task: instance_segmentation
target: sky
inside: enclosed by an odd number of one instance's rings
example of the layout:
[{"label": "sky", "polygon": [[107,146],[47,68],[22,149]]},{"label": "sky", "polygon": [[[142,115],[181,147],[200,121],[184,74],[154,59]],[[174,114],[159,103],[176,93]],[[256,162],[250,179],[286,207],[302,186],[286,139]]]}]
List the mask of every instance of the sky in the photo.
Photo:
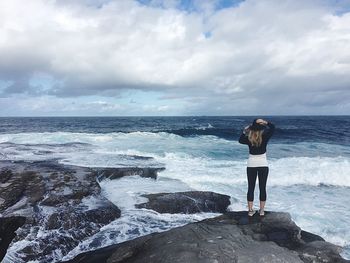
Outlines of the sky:
[{"label": "sky", "polygon": [[350,115],[350,0],[134,0],[0,0],[0,116],[137,116],[240,115]]}]

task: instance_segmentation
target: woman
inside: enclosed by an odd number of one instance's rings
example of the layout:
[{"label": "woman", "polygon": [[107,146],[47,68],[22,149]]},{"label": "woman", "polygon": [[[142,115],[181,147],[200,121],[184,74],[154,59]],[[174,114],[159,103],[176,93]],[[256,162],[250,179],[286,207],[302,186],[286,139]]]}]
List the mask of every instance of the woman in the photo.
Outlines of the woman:
[{"label": "woman", "polygon": [[266,155],[266,146],[274,131],[275,127],[271,122],[266,121],[262,119],[255,119],[251,125],[246,127],[241,135],[239,139],[239,143],[243,144],[247,144],[249,147],[249,157],[247,167],[248,189],[247,197],[248,205],[248,215],[252,216],[256,213],[253,209],[254,192],[256,181],[257,175],[259,180],[260,200],[260,208],[259,212],[260,216],[265,216],[264,210],[266,199],[266,184],[269,170]]}]

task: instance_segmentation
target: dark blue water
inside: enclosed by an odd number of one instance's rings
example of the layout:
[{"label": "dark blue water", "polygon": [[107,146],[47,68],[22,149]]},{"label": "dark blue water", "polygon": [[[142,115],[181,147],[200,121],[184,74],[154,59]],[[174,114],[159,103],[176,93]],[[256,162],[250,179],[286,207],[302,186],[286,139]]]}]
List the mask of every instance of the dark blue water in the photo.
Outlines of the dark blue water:
[{"label": "dark blue water", "polygon": [[[237,140],[243,127],[252,122],[255,117],[239,116],[221,116],[215,117],[197,116],[195,117],[38,117],[0,118],[0,134],[29,132],[33,133],[62,131],[63,132],[98,133],[125,132],[125,133],[138,131],[145,132],[167,132],[186,137],[192,136],[211,135],[230,140]],[[264,116],[263,118],[275,123],[276,127],[276,132],[272,142],[286,143],[305,142],[318,142],[345,145],[350,145],[350,116]]]}]

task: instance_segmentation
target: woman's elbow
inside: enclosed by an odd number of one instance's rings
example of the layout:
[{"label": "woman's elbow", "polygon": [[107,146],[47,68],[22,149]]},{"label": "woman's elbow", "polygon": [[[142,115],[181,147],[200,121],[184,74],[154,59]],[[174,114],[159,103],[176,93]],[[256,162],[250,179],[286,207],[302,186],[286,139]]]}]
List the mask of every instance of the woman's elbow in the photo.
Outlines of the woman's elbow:
[{"label": "woman's elbow", "polygon": [[240,137],[238,141],[240,144],[246,144],[247,142],[245,137]]}]

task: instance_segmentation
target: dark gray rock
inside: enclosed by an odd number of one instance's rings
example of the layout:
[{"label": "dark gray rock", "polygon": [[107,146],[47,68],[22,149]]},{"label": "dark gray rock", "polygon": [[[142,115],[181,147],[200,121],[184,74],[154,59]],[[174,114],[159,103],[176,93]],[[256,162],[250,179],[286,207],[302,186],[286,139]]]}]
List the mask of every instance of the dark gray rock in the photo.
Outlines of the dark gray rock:
[{"label": "dark gray rock", "polygon": [[3,259],[7,251],[9,245],[16,235],[15,231],[25,223],[25,219],[26,218],[17,216],[18,217],[10,217],[0,218],[0,261]]},{"label": "dark gray rock", "polygon": [[151,178],[156,179],[157,177],[158,172],[163,171],[165,168],[162,167],[158,168],[144,167],[146,168],[132,167],[124,167],[120,168],[94,168],[98,180],[102,180],[107,178],[110,179],[117,179],[126,176],[130,176],[137,175],[141,177]]},{"label": "dark gray rock", "polygon": [[11,170],[5,169],[0,176],[2,180],[0,187],[0,197],[2,201],[0,204],[0,211],[8,208],[17,203],[24,196],[28,198],[28,203],[32,205],[36,203],[43,198],[44,192],[45,192],[44,185],[41,175],[30,171],[23,172],[20,177],[14,174]]},{"label": "dark gray rock", "polygon": [[181,213],[190,214],[202,212],[213,212],[224,213],[230,204],[230,198],[229,196],[216,193],[212,192],[198,191],[192,191],[188,192],[165,193],[153,194],[142,195],[150,200],[148,202],[136,205],[137,208],[145,208],[154,210],[160,213]]},{"label": "dark gray rock", "polygon": [[272,263],[277,262],[299,263],[304,262],[327,262],[331,263],[336,262],[343,263],[348,261],[341,258],[339,254],[339,247],[324,241],[318,240],[311,241],[311,239],[321,239],[314,234],[307,243],[302,238],[300,229],[291,219],[288,213],[267,212],[264,218],[256,215],[251,218],[247,216],[247,212],[228,212],[221,216],[190,224],[164,232],[149,235],[94,251],[81,254],[67,262],[72,263],[142,263],[207,263],[258,262]]},{"label": "dark gray rock", "polygon": [[347,262],[339,256],[340,251],[341,253],[341,249],[340,247],[328,242],[322,241],[313,241],[308,243],[304,246],[299,249],[300,258],[305,262],[309,263],[318,262],[323,262],[338,263]]},{"label": "dark gray rock", "polygon": [[305,231],[302,230],[301,233],[301,239],[305,242],[307,243],[315,241],[326,241],[321,237],[319,236],[309,232]]},{"label": "dark gray rock", "polygon": [[[65,255],[86,238],[91,236],[98,232],[101,227],[120,217],[120,210],[100,194],[101,190],[96,178],[96,171],[89,168],[66,165],[60,164],[54,161],[22,162],[0,161],[0,211],[2,215],[7,216],[19,215],[26,217],[26,223],[18,230],[13,242],[26,240],[30,242],[18,252],[19,261],[39,260],[46,262],[57,260],[59,253]],[[93,207],[89,208],[92,203]]]},{"label": "dark gray rock", "polygon": [[250,235],[254,239],[258,241],[272,241],[281,246],[286,247],[290,249],[294,249],[300,245],[301,235],[301,230],[291,219],[290,215],[287,213],[273,213],[273,217],[269,212],[266,213],[270,216],[266,216],[262,221],[260,216],[256,213],[253,217],[246,216],[248,212],[242,211],[244,212],[229,212],[226,214],[228,218],[236,221],[237,225],[239,225],[244,234]]},{"label": "dark gray rock", "polygon": [[77,211],[71,207],[52,214],[48,217],[46,225],[46,229],[62,229],[68,231],[72,229],[80,229],[84,230],[90,227],[92,223],[104,225],[109,223],[120,216],[120,211],[117,207],[113,206],[105,207],[103,209],[95,209],[84,211]]}]

